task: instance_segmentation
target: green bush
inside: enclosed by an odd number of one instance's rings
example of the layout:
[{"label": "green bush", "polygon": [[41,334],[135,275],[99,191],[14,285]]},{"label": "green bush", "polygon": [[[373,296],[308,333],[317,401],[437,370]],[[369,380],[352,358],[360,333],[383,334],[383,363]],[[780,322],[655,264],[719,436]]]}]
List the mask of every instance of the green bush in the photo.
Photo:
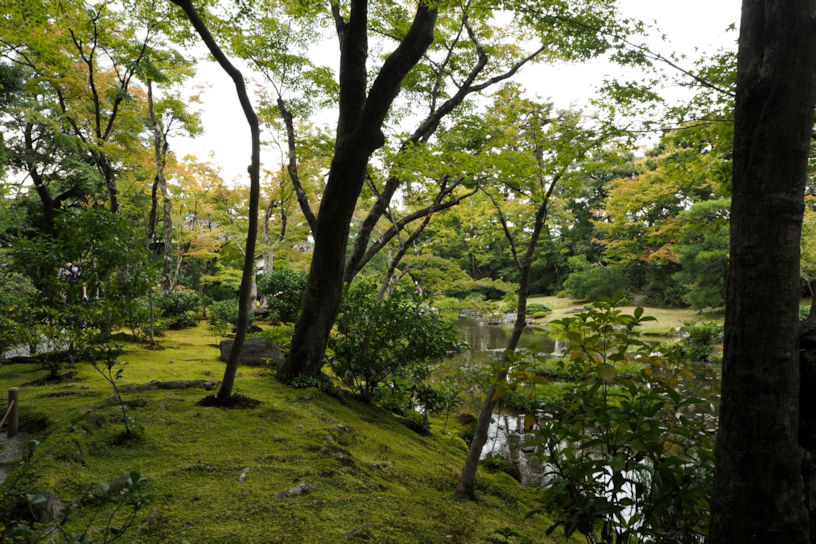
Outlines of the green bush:
[{"label": "green bush", "polygon": [[536,312],[532,314],[532,317],[536,319],[541,319],[547,317],[549,314],[549,312],[545,311],[541,312]]},{"label": "green bush", "polygon": [[627,289],[627,277],[623,270],[598,266],[593,266],[587,269],[571,273],[564,284],[564,288],[571,297],[578,299],[595,300],[604,297],[611,297]]},{"label": "green bush", "polygon": [[544,304],[540,303],[531,303],[526,305],[526,313],[529,317],[529,315],[538,314],[542,314],[546,315],[547,313],[551,312],[551,308]]},{"label": "green bush", "polygon": [[694,361],[709,361],[714,351],[714,344],[723,333],[723,326],[713,321],[707,322],[685,322],[682,329],[688,336],[683,342],[684,349],[689,358]]},{"label": "green bush", "polygon": [[[220,324],[236,326],[238,321],[239,307],[238,299],[234,299],[223,300],[214,302],[208,306],[208,323],[212,325]],[[251,313],[250,320],[254,317]]]},{"label": "green bush", "polygon": [[213,301],[226,301],[234,299],[237,299],[238,294],[236,290],[229,286],[221,283],[216,283],[216,284],[205,286],[204,291],[206,296]]},{"label": "green bush", "polygon": [[[214,335],[225,336],[230,331],[236,330],[238,322],[239,310],[239,301],[234,298],[231,299],[214,302],[208,306],[208,321],[210,328]],[[254,313],[250,311],[249,316],[249,324],[254,323]]]},{"label": "green bush", "polygon": [[307,278],[307,273],[293,270],[282,268],[277,268],[270,274],[260,274],[257,279],[258,292],[267,298],[267,304],[274,318],[282,322],[292,322],[296,321]]},{"label": "green bush", "polygon": [[397,291],[386,299],[378,299],[376,285],[369,283],[361,283],[350,287],[343,300],[336,323],[336,332],[330,337],[329,344],[331,351],[328,357],[333,372],[346,384],[368,401],[374,400],[380,384],[386,383],[393,388],[402,386],[399,380],[407,378],[419,384],[427,375],[429,361],[461,349],[458,337],[452,326],[444,322],[438,314],[415,292]]},{"label": "green bush", "polygon": [[798,313],[799,317],[799,321],[805,321],[809,317],[811,308],[808,304],[808,306],[799,306]]},{"label": "green bush", "polygon": [[160,310],[161,316],[172,320],[183,317],[190,312],[199,312],[201,308],[201,300],[199,296],[195,291],[183,291],[173,292],[158,296],[155,300],[156,307]]},{"label": "green bush", "polygon": [[[604,544],[624,542],[698,542],[706,529],[713,472],[713,449],[712,430],[698,412],[709,405],[707,400],[695,398],[693,378],[684,367],[679,351],[671,347],[662,349],[640,339],[636,329],[642,322],[653,318],[643,317],[643,308],[637,308],[631,316],[616,308],[620,301],[605,300],[586,311],[553,323],[554,331],[572,344],[560,366],[572,376],[548,407],[548,417],[538,419],[540,446],[546,463],[552,468],[543,511],[553,509],[556,523],[548,532],[561,525],[567,535],[580,531],[588,541]],[[638,364],[640,371],[627,377],[618,375],[616,363]]]}]

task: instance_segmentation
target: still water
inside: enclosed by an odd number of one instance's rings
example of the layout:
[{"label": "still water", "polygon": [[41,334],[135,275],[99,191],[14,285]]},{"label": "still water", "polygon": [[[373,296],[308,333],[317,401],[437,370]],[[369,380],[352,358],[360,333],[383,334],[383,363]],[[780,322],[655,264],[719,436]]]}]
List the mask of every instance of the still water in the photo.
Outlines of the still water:
[{"label": "still water", "polygon": [[[544,485],[544,469],[539,462],[536,454],[535,435],[524,432],[523,427],[524,414],[520,414],[495,411],[488,432],[488,438],[480,458],[499,457],[509,460],[517,469],[522,485],[530,486]],[[459,361],[466,364],[479,364],[500,357],[512,332],[511,327],[487,323],[468,317],[460,317],[455,325],[462,339],[469,347],[468,351]],[[534,353],[542,353],[549,354],[556,350],[556,342],[543,330],[526,327],[519,342],[519,349]]]}]

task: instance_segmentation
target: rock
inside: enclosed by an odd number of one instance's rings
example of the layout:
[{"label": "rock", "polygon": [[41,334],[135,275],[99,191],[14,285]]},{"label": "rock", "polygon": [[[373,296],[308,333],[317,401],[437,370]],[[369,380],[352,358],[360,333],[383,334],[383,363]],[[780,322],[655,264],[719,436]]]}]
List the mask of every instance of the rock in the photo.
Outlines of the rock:
[{"label": "rock", "polygon": [[291,495],[301,495],[310,491],[315,488],[314,486],[304,482],[301,482],[293,487],[284,491],[280,492],[275,495],[276,498],[282,498]]},{"label": "rock", "polygon": [[521,451],[526,454],[530,454],[535,452],[536,451],[536,447],[534,446],[526,446],[521,448]]},{"label": "rock", "polygon": [[[252,337],[245,340],[241,355],[240,364],[250,366],[280,366],[284,360],[284,356],[275,343],[266,339],[257,337]],[[220,359],[225,362],[228,361],[234,340],[223,340],[220,344]]]},{"label": "rock", "polygon": [[63,504],[60,498],[54,494],[46,492],[42,492],[37,494],[42,499],[34,502],[31,506],[36,520],[45,525],[54,525],[59,522],[63,508]]}]

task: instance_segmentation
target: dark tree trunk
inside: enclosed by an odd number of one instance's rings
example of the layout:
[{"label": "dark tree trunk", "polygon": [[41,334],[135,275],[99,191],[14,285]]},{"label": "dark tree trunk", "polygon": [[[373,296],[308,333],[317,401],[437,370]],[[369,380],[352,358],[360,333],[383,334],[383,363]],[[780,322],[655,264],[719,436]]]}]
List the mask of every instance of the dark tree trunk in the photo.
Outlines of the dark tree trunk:
[{"label": "dark tree trunk", "polygon": [[234,82],[241,106],[250,127],[251,135],[251,162],[248,168],[250,178],[249,221],[241,285],[239,291],[239,312],[235,340],[225,370],[224,378],[216,397],[223,403],[228,403],[231,397],[236,373],[248,327],[252,286],[254,282],[255,257],[255,248],[257,235],[259,202],[260,136],[258,119],[249,99],[241,72],[232,65],[215,41],[205,24],[189,0],[171,0],[177,5],[181,7],[208,48],[219,64]]},{"label": "dark tree trunk", "polygon": [[712,544],[809,543],[808,516],[804,505],[798,432],[799,416],[798,319],[799,287],[799,245],[808,155],[816,95],[816,1],[744,0],[740,32],[734,142],[730,264],[727,285],[723,378],[710,537]]},{"label": "dark tree trunk", "polygon": [[327,185],[320,206],[314,232],[315,242],[310,270],[288,357],[278,372],[278,379],[287,383],[297,375],[318,375],[321,371],[326,344],[342,297],[343,279],[350,221],[363,183],[368,161],[373,151],[382,145],[384,140],[381,128],[388,110],[399,92],[402,81],[410,70],[421,58],[431,43],[436,19],[436,11],[420,1],[412,25],[404,39],[384,63],[367,96],[367,0],[352,0],[349,22],[337,20],[338,32],[341,38],[340,54],[340,110],[335,148]]}]

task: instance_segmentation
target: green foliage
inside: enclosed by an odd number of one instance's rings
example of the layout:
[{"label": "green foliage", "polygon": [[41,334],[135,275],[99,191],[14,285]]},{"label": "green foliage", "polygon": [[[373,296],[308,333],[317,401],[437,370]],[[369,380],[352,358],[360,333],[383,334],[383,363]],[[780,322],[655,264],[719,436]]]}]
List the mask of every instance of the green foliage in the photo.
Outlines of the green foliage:
[{"label": "green foliage", "polygon": [[506,293],[502,299],[503,304],[501,305],[502,312],[509,313],[515,313],[518,308],[518,294],[513,291]]},{"label": "green foliage", "polygon": [[[679,350],[671,348],[659,350],[638,338],[635,327],[652,318],[643,316],[643,308],[637,308],[632,315],[626,315],[616,306],[620,301],[602,300],[585,312],[553,322],[553,330],[572,345],[561,366],[572,377],[549,407],[551,417],[538,419],[539,435],[546,462],[551,466],[551,483],[546,492],[548,507],[556,509],[556,523],[547,530],[550,534],[560,525],[568,535],[577,531],[585,535],[588,541],[609,544],[633,543],[642,541],[667,542],[695,541],[706,526],[713,465],[713,447],[709,429],[697,412],[708,403],[693,396],[687,388],[693,375],[683,368]],[[637,371],[623,376],[615,369],[620,364],[633,365]]]},{"label": "green foliage", "polygon": [[199,295],[194,291],[187,290],[173,292],[158,296],[155,300],[156,307],[159,309],[169,328],[175,329],[195,326],[200,318],[201,300]]},{"label": "green foliage", "polygon": [[710,307],[720,307],[724,305],[725,276],[728,262],[729,246],[729,219],[730,199],[700,201],[679,215],[678,220],[682,226],[680,230],[681,236],[675,247],[680,270],[673,277],[687,288],[685,299],[692,308],[699,309]]},{"label": "green foliage", "polygon": [[721,336],[723,332],[723,326],[713,321],[706,322],[685,322],[682,329],[687,335],[683,342],[683,345],[688,357],[693,361],[710,361],[711,356],[714,351],[714,344]]},{"label": "green foliage", "polygon": [[38,312],[36,306],[36,291],[30,279],[21,274],[12,272],[0,263],[0,356],[7,350],[17,345],[27,343],[31,340],[31,332]]},{"label": "green foliage", "polygon": [[799,306],[798,310],[799,322],[807,320],[810,315],[811,309],[812,308],[808,305],[809,306]]},{"label": "green foliage", "polygon": [[122,346],[113,344],[102,343],[97,345],[88,347],[85,352],[86,357],[94,368],[112,387],[115,401],[119,404],[123,423],[125,429],[122,438],[129,439],[139,435],[134,419],[129,417],[117,383],[121,380],[126,363],[120,362],[118,358],[122,351]]},{"label": "green foliage", "polygon": [[257,280],[258,292],[267,297],[267,305],[275,318],[283,322],[294,322],[297,317],[307,278],[307,273],[278,267],[270,274],[260,274]]},{"label": "green foliage", "polygon": [[542,303],[530,303],[526,305],[526,315],[532,315],[535,317],[543,317],[547,314],[552,311],[550,307]]},{"label": "green foliage", "polygon": [[605,297],[611,297],[627,289],[628,283],[625,272],[619,268],[598,266],[591,266],[589,268],[571,273],[564,284],[565,291],[573,298],[584,300],[593,300]]},{"label": "green foliage", "polygon": [[336,331],[329,339],[331,353],[328,358],[334,374],[366,400],[371,401],[375,399],[379,385],[387,382],[388,387],[399,387],[399,379],[409,378],[418,383],[427,376],[429,361],[460,349],[457,333],[415,292],[397,291],[386,299],[378,299],[376,286],[371,283],[360,283],[350,287],[343,300],[336,323]]},{"label": "green foliage", "polygon": [[[237,327],[239,308],[238,300],[234,298],[215,302],[208,306],[208,321],[210,325],[210,329],[213,333],[224,337],[229,331],[233,330]],[[250,311],[249,318],[250,325],[254,320],[254,314]]]}]

